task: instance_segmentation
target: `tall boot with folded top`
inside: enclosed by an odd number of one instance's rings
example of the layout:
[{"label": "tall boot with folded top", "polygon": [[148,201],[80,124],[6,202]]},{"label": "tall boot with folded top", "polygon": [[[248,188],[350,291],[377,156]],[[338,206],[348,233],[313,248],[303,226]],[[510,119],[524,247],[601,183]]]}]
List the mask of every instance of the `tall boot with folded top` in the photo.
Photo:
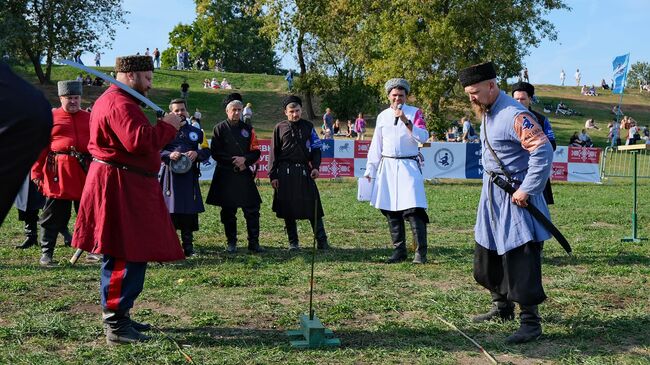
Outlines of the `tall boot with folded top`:
[{"label": "tall boot with folded top", "polygon": [[536,305],[525,306],[520,304],[520,328],[513,334],[506,339],[506,342],[510,344],[517,344],[524,343],[536,340],[542,335],[541,318],[538,312],[538,306]]},{"label": "tall boot with folded top", "polygon": [[128,315],[128,310],[114,310],[103,309],[102,317],[105,329],[106,340],[109,345],[125,344],[141,342],[149,340],[151,337],[145,335],[139,332],[134,328],[131,320]]},{"label": "tall boot with folded top", "polygon": [[25,221],[24,227],[25,239],[20,245],[15,246],[15,248],[20,249],[26,249],[34,245],[38,242],[38,227],[37,220],[35,219],[33,220]]},{"label": "tall boot with folded top", "polygon": [[415,215],[409,215],[408,218],[411,228],[416,245],[417,246],[413,262],[415,264],[423,264],[427,262],[427,238],[426,223],[419,217]]},{"label": "tall boot with folded top", "polygon": [[405,237],[405,226],[403,217],[401,215],[397,215],[393,216],[389,215],[387,217],[392,241],[394,248],[392,256],[386,260],[386,263],[392,264],[393,263],[397,263],[403,261],[407,258],[407,253]]}]

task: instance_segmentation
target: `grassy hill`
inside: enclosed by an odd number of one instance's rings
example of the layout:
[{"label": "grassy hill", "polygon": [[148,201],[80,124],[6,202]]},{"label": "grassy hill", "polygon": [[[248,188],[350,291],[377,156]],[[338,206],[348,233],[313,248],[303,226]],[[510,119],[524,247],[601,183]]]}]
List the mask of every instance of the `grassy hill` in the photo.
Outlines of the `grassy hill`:
[{"label": "grassy hill", "polygon": [[[189,110],[200,109],[203,115],[203,128],[210,135],[214,125],[225,118],[225,113],[221,106],[223,98],[230,92],[236,91],[242,93],[245,102],[253,103],[254,123],[259,136],[263,138],[270,137],[274,124],[284,118],[281,106],[282,98],[287,95],[286,82],[282,76],[254,74],[244,74],[207,71],[187,71],[158,70],[154,73],[153,88],[149,96],[152,100],[164,109],[172,98],[179,97],[181,83],[186,79],[190,85]],[[591,97],[581,95],[578,87],[542,85],[536,85],[536,92],[541,102],[534,108],[541,112],[543,104],[548,103],[555,105],[562,100],[569,108],[579,111],[584,116],[558,116],[553,113],[547,114],[553,125],[559,145],[566,145],[573,132],[582,130],[586,119],[594,118],[601,129],[588,131],[597,146],[605,146],[608,132],[607,124],[613,116],[611,109],[619,100],[619,95],[612,95],[610,91],[599,91],[601,95]],[[641,94],[638,89],[628,89],[624,95],[622,107],[623,111],[644,125],[650,124],[650,95],[646,93]],[[54,66],[52,72],[52,81],[76,78],[80,71],[66,66]],[[235,90],[222,90],[202,89],[203,82],[206,78],[210,79],[215,78],[220,81],[226,77]],[[87,106],[99,96],[104,88],[92,87],[85,87],[83,105]],[[58,104],[55,84],[43,86],[37,85],[43,90],[54,105]],[[17,68],[18,72],[31,81],[36,83],[36,79],[31,68]],[[112,68],[100,68],[104,73],[109,73]],[[319,105],[315,104],[316,113],[319,113]],[[315,125],[321,125],[318,120]]]}]

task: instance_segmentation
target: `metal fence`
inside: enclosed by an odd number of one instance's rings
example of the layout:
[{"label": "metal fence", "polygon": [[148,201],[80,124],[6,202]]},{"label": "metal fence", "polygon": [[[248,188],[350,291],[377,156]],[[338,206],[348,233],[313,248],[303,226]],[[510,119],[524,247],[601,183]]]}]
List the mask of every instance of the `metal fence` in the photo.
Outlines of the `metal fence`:
[{"label": "metal fence", "polygon": [[[604,151],[601,160],[600,172],[601,178],[616,177],[633,177],[634,173],[634,162],[635,160],[632,151],[619,150],[617,147],[607,147]],[[650,150],[641,150],[633,152],[637,154],[637,178],[650,178]]]}]

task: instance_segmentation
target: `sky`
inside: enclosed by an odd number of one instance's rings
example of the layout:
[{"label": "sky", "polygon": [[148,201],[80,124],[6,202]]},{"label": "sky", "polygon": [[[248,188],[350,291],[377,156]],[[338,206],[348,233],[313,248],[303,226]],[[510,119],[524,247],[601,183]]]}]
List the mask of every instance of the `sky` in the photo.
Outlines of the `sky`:
[{"label": "sky", "polygon": [[[650,49],[647,38],[647,18],[650,13],[650,0],[565,0],[572,10],[552,11],[547,17],[556,27],[558,38],[554,43],[544,38],[539,48],[530,48],[530,55],[524,59],[524,64],[528,69],[531,84],[560,84],[559,74],[563,68],[567,75],[566,85],[576,85],[573,76],[577,68],[581,70],[582,76],[581,84],[600,85],[601,79],[605,78],[608,83],[612,73],[612,60],[619,55],[630,53],[630,64],[640,61],[650,61]],[[152,50],[157,46],[161,51],[169,47],[168,40],[169,33],[178,23],[189,24],[195,19],[195,4],[193,0],[124,0],[124,8],[131,13],[126,16],[128,25],[117,28],[113,49],[102,49],[102,65],[111,66],[117,56],[133,54],[137,52],[144,53],[146,46]],[[296,63],[292,54],[279,54],[281,67],[296,69]],[[94,55],[86,52],[81,58],[86,65],[94,65]]]}]

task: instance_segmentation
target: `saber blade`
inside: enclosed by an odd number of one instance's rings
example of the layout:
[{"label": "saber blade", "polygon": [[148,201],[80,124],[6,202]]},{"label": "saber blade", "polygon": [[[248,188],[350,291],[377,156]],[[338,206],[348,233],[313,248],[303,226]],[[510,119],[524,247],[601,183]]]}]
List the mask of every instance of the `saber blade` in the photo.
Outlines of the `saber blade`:
[{"label": "saber blade", "polygon": [[110,76],[81,64],[69,60],[61,59],[57,59],[56,62],[71,66],[101,78],[106,81],[114,84],[140,101],[155,111],[158,117],[162,117],[165,113],[163,109],[158,106],[149,99],[127,85],[117,80]]}]

